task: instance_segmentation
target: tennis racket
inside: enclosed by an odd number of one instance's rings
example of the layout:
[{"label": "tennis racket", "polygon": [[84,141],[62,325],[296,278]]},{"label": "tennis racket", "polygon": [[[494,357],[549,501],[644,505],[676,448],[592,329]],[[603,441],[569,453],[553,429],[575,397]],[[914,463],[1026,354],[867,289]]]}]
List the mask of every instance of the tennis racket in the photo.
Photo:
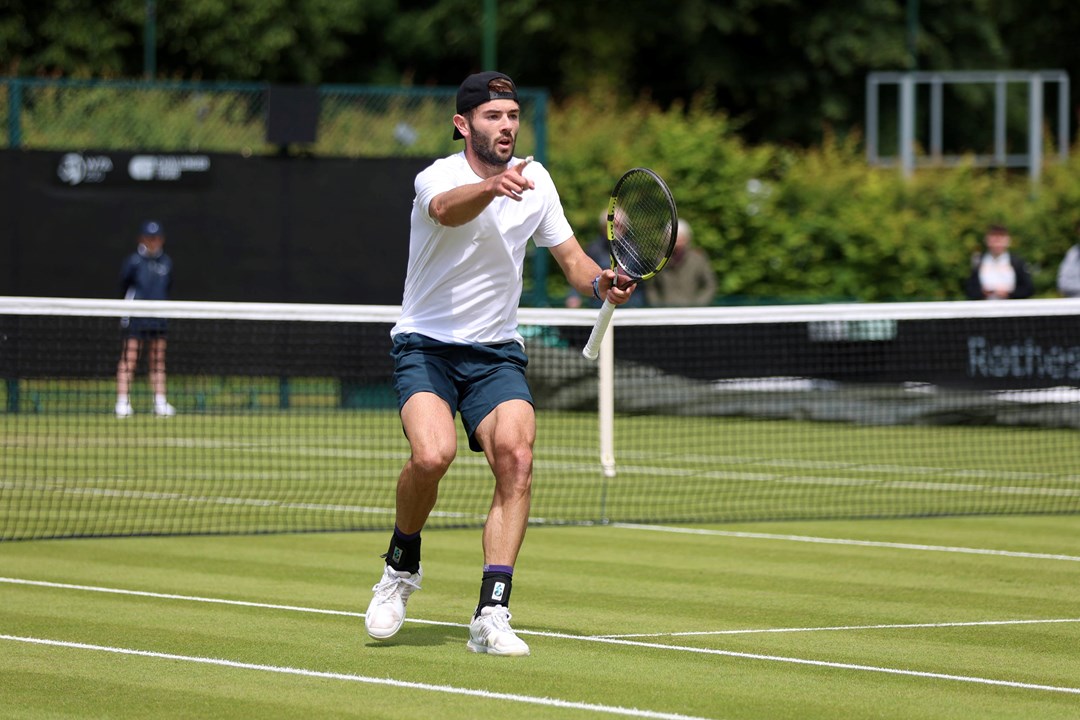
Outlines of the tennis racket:
[{"label": "tennis racket", "polygon": [[[677,231],[677,210],[672,194],[661,177],[651,170],[644,168],[634,168],[625,173],[616,183],[608,204],[607,235],[611,257],[611,267],[619,278],[623,274],[629,277],[623,286],[651,278],[663,269],[674,249]],[[605,298],[588,341],[581,353],[592,361],[598,356],[601,342],[611,321],[615,305]]]}]

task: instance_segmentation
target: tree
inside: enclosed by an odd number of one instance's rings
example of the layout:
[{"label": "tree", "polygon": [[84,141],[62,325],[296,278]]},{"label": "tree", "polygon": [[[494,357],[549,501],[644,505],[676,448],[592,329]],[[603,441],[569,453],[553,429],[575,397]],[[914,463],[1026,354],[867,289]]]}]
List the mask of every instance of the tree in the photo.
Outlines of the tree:
[{"label": "tree", "polygon": [[0,0],[0,69],[7,73],[115,76],[130,73],[130,55],[136,46],[141,20],[139,0],[109,0],[101,2],[90,0],[57,0],[47,3],[30,0]]},{"label": "tree", "polygon": [[[828,132],[843,134],[861,126],[867,72],[908,68],[906,0],[853,0],[845,3],[799,0],[682,0],[673,3],[650,0],[501,0],[497,5],[498,65],[524,86],[549,88],[556,100],[612,90],[628,101],[646,98],[666,108],[705,97],[737,119],[746,140],[815,144]],[[370,84],[456,85],[466,73],[481,69],[485,3],[464,0],[157,0],[157,65],[159,77],[208,80]],[[1021,0],[919,0],[917,61],[922,70],[1060,68],[1080,74],[1080,5],[1068,0],[1052,0],[1036,14]],[[0,73],[141,77],[146,0],[0,0]],[[964,135],[973,129],[962,124],[951,131]]]},{"label": "tree", "polygon": [[[395,7],[394,0],[340,2],[336,0],[194,0],[190,2],[159,2],[156,11],[157,64],[159,77],[168,78],[311,83],[326,82],[327,69],[350,54],[365,36],[375,36]],[[0,0],[6,11],[0,24],[0,68],[11,74],[45,74],[136,77],[142,74],[144,29],[147,11],[146,0],[56,0],[47,4],[34,0]],[[349,82],[364,82],[364,74],[359,72]]]}]

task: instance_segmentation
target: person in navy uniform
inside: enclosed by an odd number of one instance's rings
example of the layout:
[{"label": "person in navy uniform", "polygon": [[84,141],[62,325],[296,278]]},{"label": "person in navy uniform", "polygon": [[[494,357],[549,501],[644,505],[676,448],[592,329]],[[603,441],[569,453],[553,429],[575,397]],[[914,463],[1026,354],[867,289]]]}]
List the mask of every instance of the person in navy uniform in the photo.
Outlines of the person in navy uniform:
[{"label": "person in navy uniform", "polygon": [[[115,412],[118,418],[130,417],[133,413],[129,392],[140,354],[145,344],[149,379],[154,396],[154,414],[159,417],[175,416],[175,408],[168,403],[166,393],[166,350],[167,320],[163,318],[124,317],[121,321],[123,344],[117,371],[117,398]],[[168,300],[171,291],[173,264],[171,258],[164,253],[165,234],[161,224],[155,221],[145,221],[141,227],[136,251],[124,260],[120,277],[120,288],[125,299],[149,300]]]}]

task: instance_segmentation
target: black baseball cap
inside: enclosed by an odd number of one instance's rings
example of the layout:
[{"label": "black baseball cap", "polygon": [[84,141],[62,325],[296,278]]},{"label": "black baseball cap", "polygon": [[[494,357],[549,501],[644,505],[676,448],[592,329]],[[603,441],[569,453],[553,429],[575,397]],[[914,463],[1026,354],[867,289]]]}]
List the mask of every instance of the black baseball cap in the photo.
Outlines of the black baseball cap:
[{"label": "black baseball cap", "polygon": [[164,236],[164,231],[160,223],[156,221],[150,220],[142,223],[140,227],[140,236]]},{"label": "black baseball cap", "polygon": [[[497,71],[485,71],[468,76],[459,87],[456,99],[456,114],[463,114],[482,104],[499,99],[508,99],[518,101],[515,83],[509,76]],[[489,83],[496,79],[501,79],[507,81],[512,89],[508,92],[496,92],[489,89]],[[455,126],[453,136],[454,140],[462,139],[463,137]]]}]

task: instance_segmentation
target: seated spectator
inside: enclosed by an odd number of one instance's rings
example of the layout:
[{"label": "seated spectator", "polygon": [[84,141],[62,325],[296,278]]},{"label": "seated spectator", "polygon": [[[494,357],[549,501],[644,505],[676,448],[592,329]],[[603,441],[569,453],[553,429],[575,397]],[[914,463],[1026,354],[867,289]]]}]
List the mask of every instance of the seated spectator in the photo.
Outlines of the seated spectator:
[{"label": "seated spectator", "polygon": [[667,264],[659,274],[645,283],[648,288],[648,301],[650,305],[662,307],[705,306],[712,304],[717,288],[717,280],[709,258],[702,249],[693,245],[693,234],[690,225],[684,219],[679,220],[675,249]]},{"label": "seated spectator", "polygon": [[[598,232],[590,243],[584,248],[587,255],[595,261],[602,269],[611,267],[611,258],[607,233],[607,211],[605,210],[599,216]],[[571,288],[565,300],[565,306],[571,308],[577,308],[585,306],[596,308],[602,307],[602,302],[593,297],[584,298]],[[645,291],[646,282],[638,285],[631,297],[623,306],[627,308],[636,307],[644,307],[647,302]]]},{"label": "seated spectator", "polygon": [[[1080,298],[1080,243],[1076,243],[1068,250],[1059,268],[1057,276],[1057,287],[1062,296],[1069,298]],[[1076,233],[1080,237],[1080,223],[1076,228]]]},{"label": "seated spectator", "polygon": [[1033,281],[1024,261],[1018,256],[1008,251],[1011,241],[1008,229],[1001,225],[990,225],[985,236],[985,252],[974,255],[971,272],[965,284],[965,295],[972,300],[1020,299],[1031,297],[1034,293]]}]

